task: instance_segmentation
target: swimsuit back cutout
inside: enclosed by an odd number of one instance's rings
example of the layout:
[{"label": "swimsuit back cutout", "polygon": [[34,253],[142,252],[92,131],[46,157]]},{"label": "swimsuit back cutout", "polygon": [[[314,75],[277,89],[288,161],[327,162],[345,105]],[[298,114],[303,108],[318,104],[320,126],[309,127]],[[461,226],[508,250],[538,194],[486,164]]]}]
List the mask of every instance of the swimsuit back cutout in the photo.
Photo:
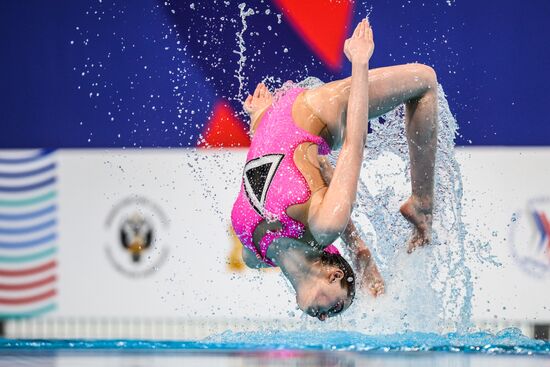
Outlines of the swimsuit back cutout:
[{"label": "swimsuit back cutout", "polygon": [[[231,216],[233,227],[240,241],[259,258],[269,265],[276,266],[272,261],[266,258],[267,249],[276,238],[301,238],[305,230],[304,224],[288,216],[286,211],[289,206],[306,202],[311,194],[308,184],[294,162],[294,151],[301,143],[310,142],[318,145],[319,154],[324,155],[330,153],[330,148],[323,138],[312,134],[297,126],[294,122],[292,115],[293,104],[298,95],[302,92],[303,88],[294,88],[289,90],[267,110],[259,123],[251,143],[245,164],[241,189],[233,208]],[[264,220],[269,222],[278,221],[282,227],[276,231],[268,230],[259,242],[259,249],[254,245],[253,235],[256,228]],[[324,250],[330,253],[338,253],[337,249],[331,245]]]}]

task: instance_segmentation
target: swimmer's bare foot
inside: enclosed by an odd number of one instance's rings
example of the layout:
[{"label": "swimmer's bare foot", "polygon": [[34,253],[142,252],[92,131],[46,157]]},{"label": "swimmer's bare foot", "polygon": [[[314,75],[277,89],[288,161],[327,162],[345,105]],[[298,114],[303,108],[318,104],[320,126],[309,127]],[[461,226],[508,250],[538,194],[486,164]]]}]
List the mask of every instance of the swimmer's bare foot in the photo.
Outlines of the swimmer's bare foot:
[{"label": "swimmer's bare foot", "polygon": [[244,110],[248,113],[253,123],[259,115],[272,103],[272,95],[269,91],[267,87],[263,83],[259,83],[256,87],[253,95],[249,95],[245,101],[243,105]]},{"label": "swimmer's bare foot", "polygon": [[368,249],[363,249],[358,251],[356,257],[359,264],[362,275],[361,284],[361,288],[366,289],[375,297],[379,296],[385,292],[385,285],[384,281],[372,256]]},{"label": "swimmer's bare foot", "polygon": [[413,233],[408,243],[407,253],[411,253],[418,247],[420,247],[430,243],[431,239],[432,221],[432,210],[431,203],[422,203],[420,200],[412,196],[399,208],[401,213],[414,227]]}]

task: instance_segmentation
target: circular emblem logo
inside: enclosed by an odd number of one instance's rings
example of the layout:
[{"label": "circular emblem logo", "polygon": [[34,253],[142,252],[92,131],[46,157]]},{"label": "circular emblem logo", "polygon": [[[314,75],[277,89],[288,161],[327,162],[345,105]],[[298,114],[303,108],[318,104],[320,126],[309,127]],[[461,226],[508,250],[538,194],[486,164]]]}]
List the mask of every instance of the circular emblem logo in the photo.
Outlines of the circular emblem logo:
[{"label": "circular emblem logo", "polygon": [[160,207],[145,197],[133,197],[122,200],[109,212],[105,222],[105,226],[107,237],[105,248],[108,259],[119,272],[132,277],[142,277],[154,273],[165,261],[168,254],[168,249],[165,243],[169,227],[168,219]]},{"label": "circular emblem logo", "polygon": [[529,200],[524,209],[519,211],[513,215],[510,230],[510,244],[512,255],[522,270],[531,275],[539,278],[550,274],[550,197],[540,197]]}]

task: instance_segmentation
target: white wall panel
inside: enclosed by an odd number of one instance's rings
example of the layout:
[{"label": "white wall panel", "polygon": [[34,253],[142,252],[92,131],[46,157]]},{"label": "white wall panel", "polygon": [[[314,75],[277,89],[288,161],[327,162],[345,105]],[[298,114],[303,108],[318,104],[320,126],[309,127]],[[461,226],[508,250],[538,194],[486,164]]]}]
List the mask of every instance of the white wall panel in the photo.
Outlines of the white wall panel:
[{"label": "white wall panel", "polygon": [[[238,188],[245,151],[138,150],[62,150],[58,153],[59,197],[59,298],[57,316],[84,317],[237,317],[248,316],[272,318],[286,316],[295,309],[294,297],[278,273],[249,271],[240,274],[228,272],[226,261],[232,244],[228,234],[230,209]],[[550,150],[517,148],[463,148],[456,151],[462,166],[464,185],[464,213],[470,236],[484,242],[490,242],[501,266],[496,267],[471,261],[475,283],[474,317],[478,319],[550,320],[550,270],[543,276],[535,277],[511,255],[510,230],[513,215],[525,211],[527,201],[534,198],[550,197]],[[131,268],[130,254],[120,245],[115,222],[110,228],[105,225],[107,217],[124,199],[144,199],[157,206],[169,222],[164,223],[154,215],[155,210],[143,209],[143,215],[152,217],[151,222],[158,235],[154,249],[146,251],[133,276],[119,270],[108,257],[107,248],[111,249],[120,263]],[[541,233],[528,231],[530,227],[526,224],[515,248],[528,249]],[[533,253],[550,269],[550,257],[548,252]],[[162,263],[148,275],[137,276],[153,266],[158,260]],[[140,204],[128,204],[121,210],[131,212]],[[540,207],[545,212],[550,218],[550,207]]]}]

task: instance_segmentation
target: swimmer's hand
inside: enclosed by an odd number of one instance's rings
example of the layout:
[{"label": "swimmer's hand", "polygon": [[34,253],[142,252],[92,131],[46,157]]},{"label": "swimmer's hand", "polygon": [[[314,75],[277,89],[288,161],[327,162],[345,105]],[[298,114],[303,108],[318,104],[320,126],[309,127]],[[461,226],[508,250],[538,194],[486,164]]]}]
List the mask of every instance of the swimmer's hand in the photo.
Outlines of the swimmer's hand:
[{"label": "swimmer's hand", "polygon": [[345,41],[344,46],[344,52],[349,61],[353,63],[367,63],[371,57],[374,50],[373,32],[367,19],[365,17],[357,26],[352,36]]},{"label": "swimmer's hand", "polygon": [[[357,274],[356,284],[359,288],[368,290],[370,294],[375,297],[384,293],[385,289],[384,281],[380,273],[373,257],[368,247],[359,234],[352,220],[350,219],[344,231],[341,235],[342,239],[354,256],[352,257]],[[330,173],[329,180],[332,175],[329,162],[323,162],[322,164],[328,164],[326,173]]]},{"label": "swimmer's hand", "polygon": [[377,297],[385,292],[385,283],[371,254],[369,249],[365,246],[363,246],[355,252],[356,267],[357,267],[361,276],[360,283],[360,288],[368,290],[372,296]]}]

